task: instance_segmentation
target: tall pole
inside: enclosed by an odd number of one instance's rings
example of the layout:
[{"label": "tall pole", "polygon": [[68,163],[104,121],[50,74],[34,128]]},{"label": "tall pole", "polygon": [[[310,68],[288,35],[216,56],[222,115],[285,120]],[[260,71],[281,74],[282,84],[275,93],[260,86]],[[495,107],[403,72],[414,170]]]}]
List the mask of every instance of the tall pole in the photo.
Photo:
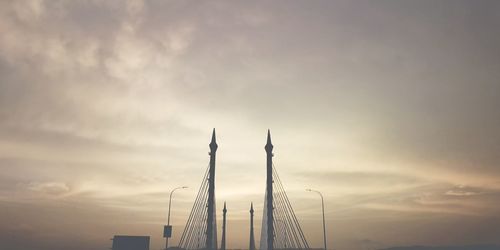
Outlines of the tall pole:
[{"label": "tall pole", "polygon": [[254,216],[253,202],[252,204],[251,202],[250,215],[250,235],[249,250],[255,250],[254,230],[253,220]]},{"label": "tall pole", "polygon": [[320,195],[321,199],[322,207],[322,213],[323,225],[324,245],[324,249],[327,250],[326,232],[325,218],[324,205],[324,201],[322,193],[319,191],[310,189],[306,189],[306,191],[314,192]]},{"label": "tall pole", "polygon": [[272,162],[273,152],[272,154],[273,146],[271,140],[270,130],[268,130],[267,138],[267,142],[265,146],[266,153],[267,157],[267,175],[266,179],[267,209],[267,250],[273,250],[274,237],[273,204],[273,189]]},{"label": "tall pole", "polygon": [[224,202],[223,213],[223,219],[222,232],[221,249],[222,250],[226,250],[226,215],[227,211],[226,206],[226,202]]},{"label": "tall pole", "polygon": [[215,223],[215,173],[216,153],[218,146],[216,142],[215,133],[215,127],[213,130],[211,142],[209,145],[210,149],[210,158],[209,177],[208,200],[207,205],[208,207],[207,211],[206,236],[206,249],[213,250],[217,250],[217,241]]},{"label": "tall pole", "polygon": [[[183,186],[175,188],[170,192],[169,199],[168,213],[167,220],[167,226],[169,229],[167,230],[170,230],[170,234],[172,229],[171,230],[170,220],[171,208],[172,196],[174,192],[175,191],[179,189],[184,189],[189,187],[186,186]],[[164,236],[166,239],[165,246],[165,250],[168,248],[168,242],[171,235],[167,235],[166,236],[164,232]]]}]

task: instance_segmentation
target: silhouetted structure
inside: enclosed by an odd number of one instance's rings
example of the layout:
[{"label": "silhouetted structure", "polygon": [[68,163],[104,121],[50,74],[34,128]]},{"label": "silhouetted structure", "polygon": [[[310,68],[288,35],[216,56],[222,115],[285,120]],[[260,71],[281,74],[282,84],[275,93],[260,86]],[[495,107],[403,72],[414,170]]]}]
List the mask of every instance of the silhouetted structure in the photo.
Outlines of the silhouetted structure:
[{"label": "silhouetted structure", "polygon": [[181,187],[177,187],[172,190],[169,195],[169,202],[167,220],[167,225],[164,225],[163,237],[165,238],[165,250],[168,249],[169,238],[172,236],[172,225],[170,225],[170,216],[172,200],[172,196],[173,194],[176,190],[188,188],[187,186],[179,186]]},{"label": "silhouetted structure", "polygon": [[[272,161],[273,153],[270,131],[268,129],[267,142],[265,146],[267,157],[266,174],[266,189],[262,225],[260,247],[261,250],[287,249],[310,249],[292,208],[280,179],[275,168]],[[192,209],[187,221],[179,243],[179,247],[185,249],[196,249],[217,250],[217,233],[215,199],[215,171],[216,153],[218,146],[216,142],[214,129],[212,135],[212,139],[209,145],[210,149],[210,160],[209,165],[206,171]],[[222,249],[226,248],[226,210],[224,205],[223,234],[221,244]],[[255,245],[253,237],[253,204],[251,207],[251,230],[250,249],[255,249]],[[274,223],[279,220],[278,224]]]},{"label": "silhouetted structure", "polygon": [[255,250],[254,230],[254,226],[253,221],[254,214],[253,203],[251,203],[250,214],[250,235],[249,246],[249,250]]},{"label": "silhouetted structure", "polygon": [[210,150],[210,160],[209,177],[208,200],[207,204],[208,207],[207,212],[208,210],[207,224],[207,228],[206,232],[207,236],[206,243],[206,249],[217,249],[217,234],[216,221],[215,198],[215,169],[216,153],[218,146],[216,142],[215,133],[215,127],[213,130],[211,143],[209,144]]},{"label": "silhouetted structure", "polygon": [[[260,250],[289,249],[309,249],[309,246],[287,196],[284,188],[279,177],[272,161],[273,153],[272,154],[273,147],[270,132],[268,129],[267,140],[265,147],[267,159],[266,172],[266,191],[264,205],[263,217],[260,244]],[[277,225],[275,221],[281,221]]]},{"label": "silhouetted structure", "polygon": [[221,250],[226,250],[226,215],[227,211],[226,206],[226,202],[224,202],[223,215],[222,235],[221,246]]},{"label": "silhouetted structure", "polygon": [[[266,201],[265,208],[266,214],[267,223],[266,232],[267,250],[273,250],[274,244],[274,233],[273,202],[273,192],[272,159],[273,155],[272,150],[273,150],[273,146],[271,142],[270,130],[268,130],[267,138],[267,142],[265,146],[266,156],[267,161],[266,162],[266,195],[265,193]],[[262,238],[261,241],[262,243]],[[261,248],[262,250],[262,245]]]},{"label": "silhouetted structure", "polygon": [[148,236],[133,236],[119,235],[115,235],[112,240],[113,240],[112,246],[112,250],[149,250],[150,237]]},{"label": "silhouetted structure", "polygon": [[216,142],[215,128],[212,134],[212,138],[209,145],[210,149],[209,153],[210,157],[209,165],[206,171],[192,209],[180,240],[179,245],[181,248],[188,249],[198,249],[217,250],[217,230],[216,219],[215,196],[215,177],[216,153],[218,146]]}]

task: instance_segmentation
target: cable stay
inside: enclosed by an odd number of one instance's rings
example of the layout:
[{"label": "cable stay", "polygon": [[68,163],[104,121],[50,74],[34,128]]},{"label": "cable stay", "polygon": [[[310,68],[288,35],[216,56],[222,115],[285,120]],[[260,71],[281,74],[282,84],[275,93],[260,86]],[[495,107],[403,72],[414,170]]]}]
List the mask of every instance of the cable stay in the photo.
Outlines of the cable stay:
[{"label": "cable stay", "polygon": [[273,212],[274,222],[274,249],[308,249],[310,248],[293,209],[287,195],[281,180],[274,164],[273,165],[273,188],[274,202],[273,206],[274,208]]},{"label": "cable stay", "polygon": [[185,249],[200,249],[205,248],[206,239],[207,235],[206,235],[207,211],[208,188],[209,186],[209,174],[210,164],[206,170],[196,198],[179,242],[179,247]]}]

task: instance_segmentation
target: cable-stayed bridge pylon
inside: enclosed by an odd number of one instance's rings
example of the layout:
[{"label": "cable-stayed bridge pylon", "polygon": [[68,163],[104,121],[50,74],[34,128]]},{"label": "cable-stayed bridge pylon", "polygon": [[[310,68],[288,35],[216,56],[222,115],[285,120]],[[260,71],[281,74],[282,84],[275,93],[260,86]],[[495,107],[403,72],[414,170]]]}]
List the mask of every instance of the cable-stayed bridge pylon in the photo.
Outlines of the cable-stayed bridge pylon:
[{"label": "cable-stayed bridge pylon", "polygon": [[205,173],[192,209],[179,242],[179,247],[186,249],[196,249],[217,250],[217,234],[216,215],[215,192],[215,172],[216,152],[218,147],[215,136],[215,128],[212,134],[212,139],[209,145],[210,149],[210,161]]},{"label": "cable-stayed bridge pylon", "polygon": [[272,152],[273,148],[270,132],[268,129],[267,142],[265,148],[267,155],[267,165],[266,188],[262,222],[260,245],[260,250],[295,249],[308,249],[310,248],[289,200],[272,160],[273,154]]},{"label": "cable-stayed bridge pylon", "polygon": [[[267,142],[265,148],[267,156],[266,175],[266,188],[261,231],[260,246],[260,250],[301,249],[308,249],[310,248],[289,200],[284,187],[272,161],[273,153],[270,131],[268,131]],[[216,142],[214,129],[210,146],[210,161],[204,175],[194,203],[179,242],[179,247],[183,249],[193,250],[197,249],[212,250],[217,250],[217,231],[216,216],[215,193],[215,171],[216,153],[218,146]],[[251,211],[251,224],[250,249],[255,249],[255,245],[253,242],[253,205]],[[225,248],[225,240],[223,240],[223,247]]]}]

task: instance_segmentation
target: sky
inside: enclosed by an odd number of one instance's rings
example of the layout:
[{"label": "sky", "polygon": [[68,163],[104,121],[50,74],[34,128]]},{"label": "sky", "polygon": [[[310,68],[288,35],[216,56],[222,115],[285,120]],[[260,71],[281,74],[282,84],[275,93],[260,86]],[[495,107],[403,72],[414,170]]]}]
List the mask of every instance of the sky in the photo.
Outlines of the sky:
[{"label": "sky", "polygon": [[164,248],[162,232],[166,219],[169,191],[184,184],[190,188],[176,191],[172,203],[173,246],[177,244],[208,163],[208,145],[213,127],[217,133],[216,200],[220,227],[222,203],[228,202],[227,248],[248,248],[250,202],[254,202],[257,246],[265,192],[265,145],[267,129],[271,130],[274,147],[274,162],[310,246],[322,248],[321,197],[304,189],[319,189],[324,195],[329,249],[372,249],[404,245],[454,245],[484,243],[500,244],[500,31],[500,2],[487,0],[355,1],[71,1],[0,1],[0,244],[2,249],[99,250],[110,248],[113,235],[151,235],[151,250]]}]

